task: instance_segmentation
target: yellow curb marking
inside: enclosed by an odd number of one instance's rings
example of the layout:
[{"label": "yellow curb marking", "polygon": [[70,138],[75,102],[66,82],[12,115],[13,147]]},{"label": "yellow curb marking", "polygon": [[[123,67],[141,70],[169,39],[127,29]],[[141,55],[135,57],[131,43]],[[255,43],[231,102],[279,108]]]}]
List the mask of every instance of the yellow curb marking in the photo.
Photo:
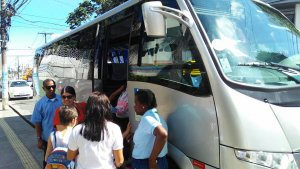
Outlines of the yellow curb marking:
[{"label": "yellow curb marking", "polygon": [[33,157],[29,151],[20,140],[7,123],[6,121],[1,118],[0,121],[0,126],[3,130],[8,139],[8,140],[17,154],[21,161],[25,169],[39,169],[41,168]]}]

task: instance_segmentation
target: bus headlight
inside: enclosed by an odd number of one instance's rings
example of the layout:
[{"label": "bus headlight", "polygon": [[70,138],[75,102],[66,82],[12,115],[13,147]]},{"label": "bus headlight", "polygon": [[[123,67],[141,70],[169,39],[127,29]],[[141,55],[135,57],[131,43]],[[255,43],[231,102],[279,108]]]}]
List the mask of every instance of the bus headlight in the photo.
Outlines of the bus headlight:
[{"label": "bus headlight", "polygon": [[275,153],[259,151],[253,151],[239,150],[235,150],[235,154],[238,159],[241,160],[249,162],[268,167],[276,169],[298,169],[295,159],[293,155],[294,154],[284,153]]}]

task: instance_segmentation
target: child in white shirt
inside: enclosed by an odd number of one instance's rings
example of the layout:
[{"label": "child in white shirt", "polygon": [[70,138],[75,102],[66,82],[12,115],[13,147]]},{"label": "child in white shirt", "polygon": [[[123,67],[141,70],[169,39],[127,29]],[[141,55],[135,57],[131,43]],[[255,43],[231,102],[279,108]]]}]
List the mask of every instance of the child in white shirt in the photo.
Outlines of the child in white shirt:
[{"label": "child in white shirt", "polygon": [[67,148],[70,135],[71,135],[72,129],[76,124],[76,122],[78,115],[77,109],[73,106],[61,106],[59,109],[60,125],[57,125],[56,130],[56,131],[51,132],[51,133],[48,140],[48,146],[46,151],[45,160],[46,162],[48,158],[48,157],[53,150],[57,147],[63,147]]}]

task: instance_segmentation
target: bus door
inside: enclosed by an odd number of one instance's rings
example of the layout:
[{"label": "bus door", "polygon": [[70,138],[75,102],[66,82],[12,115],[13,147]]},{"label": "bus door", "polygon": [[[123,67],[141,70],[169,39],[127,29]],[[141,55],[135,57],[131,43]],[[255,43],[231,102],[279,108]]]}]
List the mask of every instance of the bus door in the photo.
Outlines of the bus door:
[{"label": "bus door", "polygon": [[[130,34],[132,19],[132,17],[125,17],[107,26],[106,46],[104,59],[103,64],[103,75],[102,73],[103,81],[103,90],[108,96],[122,85],[127,82],[128,62],[128,57],[129,49],[128,49],[130,41]],[[117,99],[111,101],[111,105],[115,106]]]}]

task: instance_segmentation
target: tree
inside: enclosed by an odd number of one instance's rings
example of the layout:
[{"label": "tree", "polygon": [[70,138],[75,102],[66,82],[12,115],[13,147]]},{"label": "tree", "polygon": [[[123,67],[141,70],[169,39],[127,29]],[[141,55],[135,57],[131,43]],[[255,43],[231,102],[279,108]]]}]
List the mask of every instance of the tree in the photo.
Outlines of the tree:
[{"label": "tree", "polygon": [[79,5],[73,12],[69,13],[68,19],[67,19],[66,23],[69,24],[70,28],[70,29],[74,29],[90,19],[94,17],[94,18],[102,14],[120,4],[126,1],[127,0],[117,0],[119,1],[113,0],[85,0],[85,1],[79,4]]}]

